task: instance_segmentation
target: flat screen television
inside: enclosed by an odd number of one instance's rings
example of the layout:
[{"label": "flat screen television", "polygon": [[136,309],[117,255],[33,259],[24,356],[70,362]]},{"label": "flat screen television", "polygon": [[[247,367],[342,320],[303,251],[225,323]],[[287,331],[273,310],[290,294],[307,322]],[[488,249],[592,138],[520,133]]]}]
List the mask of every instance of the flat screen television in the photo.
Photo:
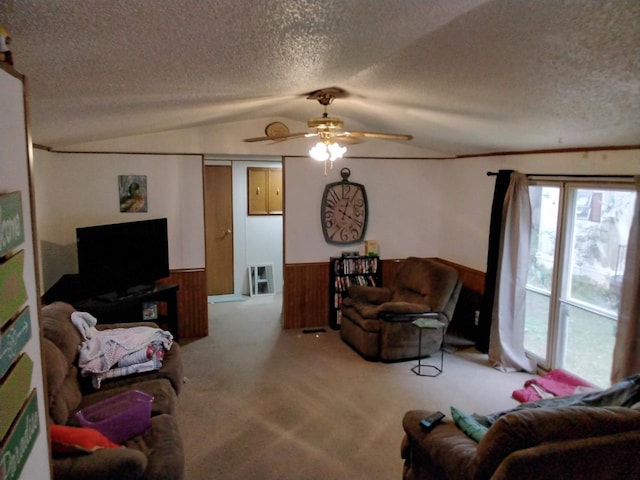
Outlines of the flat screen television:
[{"label": "flat screen television", "polygon": [[76,228],[79,275],[82,282],[93,295],[109,294],[117,298],[153,285],[154,281],[169,276],[167,218]]}]

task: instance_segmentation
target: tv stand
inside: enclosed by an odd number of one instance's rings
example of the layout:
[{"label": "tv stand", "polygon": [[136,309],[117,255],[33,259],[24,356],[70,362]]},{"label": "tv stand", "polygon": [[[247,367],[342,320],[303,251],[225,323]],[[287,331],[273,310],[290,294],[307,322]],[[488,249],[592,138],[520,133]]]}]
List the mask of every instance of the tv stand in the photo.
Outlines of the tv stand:
[{"label": "tv stand", "polygon": [[141,285],[134,286],[124,290],[120,290],[111,292],[97,296],[96,299],[105,301],[110,302],[115,302],[124,300],[129,298],[138,296],[155,291],[157,285],[153,284],[145,284]]},{"label": "tv stand", "polygon": [[176,341],[179,340],[177,303],[177,292],[180,286],[173,284],[157,284],[142,288],[135,287],[128,290],[125,296],[118,296],[118,292],[71,302],[77,310],[85,311],[96,317],[99,323],[115,323],[126,322],[126,323],[143,321],[143,304],[147,302],[162,302],[166,304],[166,315],[158,315],[158,319],[153,321],[160,324],[165,323]]}]

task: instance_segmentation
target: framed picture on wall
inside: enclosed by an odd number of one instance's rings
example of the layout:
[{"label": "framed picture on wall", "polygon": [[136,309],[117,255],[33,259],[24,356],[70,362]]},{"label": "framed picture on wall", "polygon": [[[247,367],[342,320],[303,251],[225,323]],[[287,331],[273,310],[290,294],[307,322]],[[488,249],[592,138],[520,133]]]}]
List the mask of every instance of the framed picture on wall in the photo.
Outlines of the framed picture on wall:
[{"label": "framed picture on wall", "polygon": [[147,186],[147,179],[146,175],[118,175],[119,193],[119,198],[120,212],[134,213],[148,212]]}]

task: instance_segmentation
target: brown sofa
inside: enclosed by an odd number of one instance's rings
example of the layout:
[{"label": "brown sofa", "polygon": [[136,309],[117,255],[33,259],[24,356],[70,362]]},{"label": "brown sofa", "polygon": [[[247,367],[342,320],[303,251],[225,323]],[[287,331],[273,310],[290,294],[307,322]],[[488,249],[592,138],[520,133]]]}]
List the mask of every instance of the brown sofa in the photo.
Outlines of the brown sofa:
[{"label": "brown sofa", "polygon": [[420,330],[412,324],[417,314],[432,313],[432,317],[443,323],[445,328],[423,330],[421,354],[427,356],[437,351],[441,347],[447,327],[451,321],[461,288],[457,272],[454,268],[429,259],[409,257],[399,266],[389,287],[352,286],[348,290],[348,297],[344,299],[342,309],[341,338],[367,360],[396,361],[417,358]]},{"label": "brown sofa", "polygon": [[[183,382],[183,367],[179,344],[174,343],[165,355],[161,368],[156,371],[136,374],[104,381],[99,390],[95,390],[89,381],[80,377],[77,366],[78,349],[82,341],[81,335],[71,322],[72,306],[61,301],[42,307],[43,359],[47,383],[49,424],[78,426],[74,413],[81,409],[129,390],[135,389],[153,395],[151,427],[147,431],[125,443],[125,448],[101,449],[85,454],[53,454],[53,471],[55,479],[163,479],[181,479],[184,475],[184,458],[182,442],[174,415],[177,407],[177,396]],[[158,327],[153,322],[97,325],[98,329],[140,326]]]},{"label": "brown sofa", "polygon": [[488,428],[477,444],[452,421],[445,419],[429,432],[422,431],[420,420],[433,412],[422,410],[407,411],[403,419],[404,436],[400,453],[404,461],[403,480],[474,480],[539,479],[604,480],[640,478],[640,463],[637,458],[640,447],[640,375],[609,392],[531,402],[510,411],[479,418],[489,420]]}]

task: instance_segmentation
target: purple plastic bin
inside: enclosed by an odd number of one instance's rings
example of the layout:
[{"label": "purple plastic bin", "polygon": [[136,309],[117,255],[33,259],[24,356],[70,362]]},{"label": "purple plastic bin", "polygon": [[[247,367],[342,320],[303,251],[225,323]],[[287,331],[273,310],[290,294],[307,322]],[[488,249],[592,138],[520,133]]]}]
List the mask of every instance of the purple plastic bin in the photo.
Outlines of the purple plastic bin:
[{"label": "purple plastic bin", "polygon": [[75,415],[82,426],[96,429],[112,441],[116,443],[121,444],[133,437],[142,433],[150,427],[151,405],[154,397],[138,390],[131,390],[77,411]]}]

